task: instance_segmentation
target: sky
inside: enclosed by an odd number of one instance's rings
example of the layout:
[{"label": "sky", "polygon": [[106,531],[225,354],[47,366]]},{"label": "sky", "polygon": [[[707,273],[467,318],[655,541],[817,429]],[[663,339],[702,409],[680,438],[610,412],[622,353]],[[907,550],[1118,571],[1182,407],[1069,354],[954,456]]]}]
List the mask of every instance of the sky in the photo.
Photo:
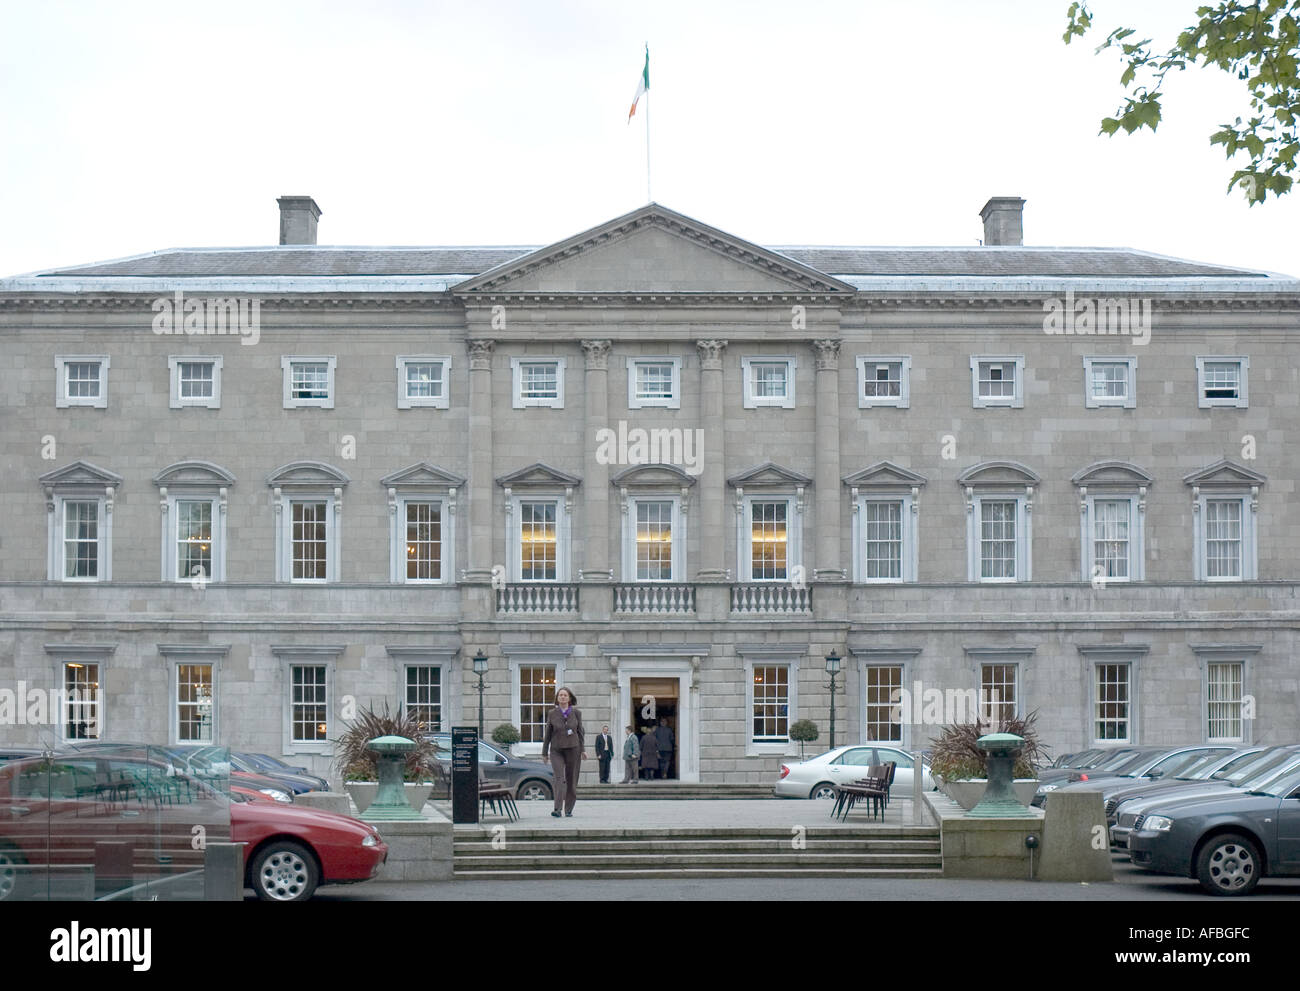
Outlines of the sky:
[{"label": "sky", "polygon": [[[322,210],[318,243],[346,245],[545,245],[654,201],[761,245],[976,245],[983,234],[978,212],[990,195],[1024,197],[1027,245],[1128,246],[1179,257],[1300,275],[1300,192],[1252,208],[1226,185],[1234,167],[1207,138],[1223,123],[1248,113],[1244,84],[1218,71],[1195,69],[1171,77],[1159,132],[1104,137],[1098,124],[1121,106],[1121,62],[1114,52],[1093,53],[1110,28],[1127,24],[1164,43],[1193,21],[1197,0],[1093,0],[1096,28],[1082,43],[1062,44],[1068,0],[1020,0],[656,2],[372,0],[368,3],[225,0],[221,3],[0,1],[0,276],[178,247],[276,244],[278,195],[313,195]],[[645,107],[626,120],[648,43],[650,50],[650,194],[647,190]]]}]

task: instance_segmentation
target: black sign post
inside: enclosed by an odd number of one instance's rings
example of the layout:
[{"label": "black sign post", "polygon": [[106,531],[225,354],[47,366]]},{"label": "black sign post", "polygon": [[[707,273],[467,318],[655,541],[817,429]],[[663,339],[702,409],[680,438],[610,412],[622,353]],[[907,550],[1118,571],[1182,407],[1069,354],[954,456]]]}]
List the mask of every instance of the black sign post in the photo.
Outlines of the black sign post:
[{"label": "black sign post", "polygon": [[478,732],[476,727],[452,727],[452,799],[454,824],[477,824],[479,820]]}]

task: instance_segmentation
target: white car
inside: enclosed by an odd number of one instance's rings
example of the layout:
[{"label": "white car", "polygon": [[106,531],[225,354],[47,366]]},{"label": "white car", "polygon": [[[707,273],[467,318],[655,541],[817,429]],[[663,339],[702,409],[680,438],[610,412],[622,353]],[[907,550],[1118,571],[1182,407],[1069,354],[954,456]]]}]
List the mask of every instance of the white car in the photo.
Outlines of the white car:
[{"label": "white car", "polygon": [[[897,764],[891,794],[897,797],[906,797],[912,794],[914,758],[908,752],[891,746],[863,744],[839,747],[805,761],[781,765],[779,778],[774,787],[774,794],[779,797],[802,798],[832,798],[834,785],[851,782],[866,777],[870,766],[893,762]],[[927,765],[924,765],[923,789],[928,790],[935,788]]]}]

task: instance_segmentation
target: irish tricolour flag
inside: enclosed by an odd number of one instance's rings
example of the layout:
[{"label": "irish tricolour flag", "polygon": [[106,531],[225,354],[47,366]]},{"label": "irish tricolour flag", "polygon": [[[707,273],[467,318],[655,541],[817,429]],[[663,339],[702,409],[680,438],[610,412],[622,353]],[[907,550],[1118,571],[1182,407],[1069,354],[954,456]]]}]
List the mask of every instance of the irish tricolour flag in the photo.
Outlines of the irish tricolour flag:
[{"label": "irish tricolour flag", "polygon": [[642,96],[648,92],[649,86],[649,54],[647,45],[646,50],[645,64],[639,80],[633,102],[629,111],[628,122],[632,119],[636,112],[638,104]]}]

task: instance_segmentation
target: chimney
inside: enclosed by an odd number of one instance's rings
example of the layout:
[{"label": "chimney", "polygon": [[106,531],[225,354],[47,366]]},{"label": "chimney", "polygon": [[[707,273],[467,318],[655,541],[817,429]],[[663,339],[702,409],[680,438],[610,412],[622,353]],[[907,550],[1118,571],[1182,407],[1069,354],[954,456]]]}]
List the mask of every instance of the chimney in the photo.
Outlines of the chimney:
[{"label": "chimney", "polygon": [[1016,197],[991,197],[982,209],[980,215],[984,225],[984,246],[1019,246],[1023,244],[1023,206],[1026,200]]},{"label": "chimney", "polygon": [[280,222],[279,245],[315,245],[317,241],[317,222],[322,212],[311,196],[284,196],[277,199],[280,210]]}]

